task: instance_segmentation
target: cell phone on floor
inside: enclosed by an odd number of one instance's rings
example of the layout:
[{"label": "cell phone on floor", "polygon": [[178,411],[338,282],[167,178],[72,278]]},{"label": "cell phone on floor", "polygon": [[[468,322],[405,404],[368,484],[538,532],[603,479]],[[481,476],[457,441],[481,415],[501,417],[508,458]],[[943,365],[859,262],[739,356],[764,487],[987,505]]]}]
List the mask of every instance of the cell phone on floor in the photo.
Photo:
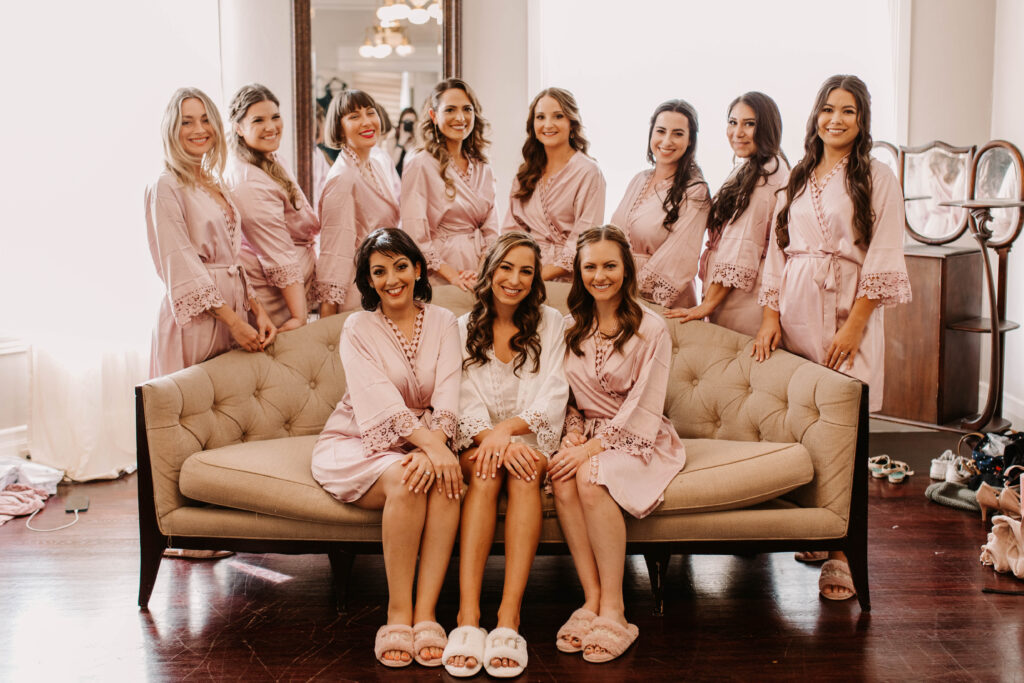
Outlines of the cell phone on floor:
[{"label": "cell phone on floor", "polygon": [[88,510],[89,506],[89,500],[87,496],[83,494],[72,494],[65,499],[65,509],[66,513],[83,512]]}]

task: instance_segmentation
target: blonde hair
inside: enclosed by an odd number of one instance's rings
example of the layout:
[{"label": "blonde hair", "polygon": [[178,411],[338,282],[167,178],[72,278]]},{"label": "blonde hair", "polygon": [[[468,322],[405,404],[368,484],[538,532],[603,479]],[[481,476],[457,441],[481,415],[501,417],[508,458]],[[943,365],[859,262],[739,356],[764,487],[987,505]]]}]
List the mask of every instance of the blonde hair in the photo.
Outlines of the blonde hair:
[{"label": "blonde hair", "polygon": [[[219,185],[226,160],[227,153],[222,121],[218,110],[210,98],[203,92],[196,88],[184,87],[175,91],[165,110],[161,125],[165,167],[187,186],[194,186],[206,177]],[[213,129],[214,145],[199,159],[187,152],[181,142],[179,135],[182,118],[181,108],[184,101],[193,98],[198,99],[205,107],[208,120]],[[200,170],[196,173],[197,164]]]},{"label": "blonde hair", "polygon": [[230,146],[240,159],[261,169],[284,190],[293,208],[297,211],[302,204],[301,192],[277,160],[276,155],[268,154],[252,149],[236,129],[243,121],[250,107],[264,101],[269,101],[279,108],[280,102],[269,89],[260,84],[255,83],[242,87],[234,96],[229,108],[229,119],[233,125],[229,141]]}]

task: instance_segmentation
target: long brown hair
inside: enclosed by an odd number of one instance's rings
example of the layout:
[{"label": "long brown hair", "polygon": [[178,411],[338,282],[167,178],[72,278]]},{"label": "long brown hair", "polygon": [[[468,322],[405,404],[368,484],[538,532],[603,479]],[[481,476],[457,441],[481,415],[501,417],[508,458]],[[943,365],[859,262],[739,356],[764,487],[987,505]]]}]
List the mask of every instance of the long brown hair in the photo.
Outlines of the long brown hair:
[{"label": "long brown hair", "polygon": [[[451,78],[439,82],[432,91],[426,103],[427,108],[436,113],[440,106],[440,100],[444,93],[452,89],[458,89],[465,93],[473,109],[474,119],[472,131],[462,144],[462,149],[468,159],[484,163],[488,161],[484,150],[490,143],[484,135],[488,124],[487,120],[483,118],[480,104],[474,92],[464,80]],[[452,160],[447,145],[447,140],[427,111],[421,120],[420,129],[424,150],[439,162],[439,173],[445,185],[445,194],[453,200],[456,194],[454,181],[445,173]]]},{"label": "long brown hair", "polygon": [[541,306],[546,299],[546,289],[541,275],[541,256],[539,247],[531,236],[522,231],[511,231],[502,234],[486,253],[474,290],[476,300],[468,318],[467,329],[467,350],[469,357],[463,361],[463,368],[489,363],[487,352],[493,348],[493,324],[497,317],[492,288],[494,273],[511,250],[521,246],[529,247],[534,255],[534,274],[529,293],[517,306],[513,314],[513,322],[518,331],[510,339],[510,346],[515,355],[513,371],[517,376],[529,358],[533,364],[532,372],[538,372],[540,365],[541,344],[538,330],[541,320]]},{"label": "long brown hair", "polygon": [[651,141],[658,115],[664,112],[672,112],[684,115],[688,119],[689,135],[689,142],[686,150],[678,162],[672,185],[663,201],[663,208],[667,214],[662,225],[667,231],[672,232],[672,226],[678,220],[680,208],[686,201],[685,192],[693,185],[706,184],[701,170],[695,160],[698,137],[698,122],[695,109],[687,102],[681,99],[673,99],[660,104],[651,117],[646,154],[648,162],[654,164],[655,160],[651,147]]},{"label": "long brown hair", "polygon": [[638,332],[643,318],[643,310],[639,302],[636,264],[633,259],[629,242],[622,230],[609,224],[588,229],[580,234],[574,259],[572,285],[567,299],[568,309],[574,321],[566,333],[566,346],[577,356],[583,356],[582,344],[586,339],[597,332],[596,306],[593,298],[583,285],[581,273],[581,252],[584,247],[602,241],[614,242],[618,247],[623,264],[623,280],[620,291],[620,300],[616,313],[620,326],[614,338],[613,348],[618,352]]},{"label": "long brown hair", "polygon": [[532,195],[544,171],[547,161],[544,145],[537,139],[534,124],[536,106],[543,97],[550,97],[556,100],[570,123],[569,144],[575,150],[586,154],[590,144],[583,134],[583,128],[577,103],[571,92],[562,88],[552,87],[543,90],[535,96],[530,105],[526,127],[527,137],[522,149],[523,162],[517,171],[518,189],[512,196],[522,200],[528,200]]},{"label": "long brown hair", "polygon": [[739,96],[730,103],[726,115],[731,118],[733,109],[742,102],[753,110],[755,122],[754,139],[755,151],[740,168],[735,175],[725,182],[713,200],[706,227],[711,235],[719,234],[724,226],[744,213],[749,205],[751,195],[759,182],[778,170],[782,127],[781,115],[777,106],[772,98],[761,92],[751,91]]},{"label": "long brown hair", "polygon": [[825,81],[818,92],[812,112],[807,121],[804,145],[805,155],[793,168],[788,180],[786,203],[779,212],[776,227],[776,238],[781,249],[789,245],[788,222],[791,202],[804,191],[811,174],[823,157],[824,145],[817,132],[818,116],[824,107],[831,92],[837,89],[844,89],[853,96],[856,104],[859,132],[851,152],[846,170],[846,188],[853,204],[853,222],[857,245],[865,248],[870,244],[874,215],[871,206],[872,183],[871,172],[871,158],[872,139],[870,131],[870,96],[866,86],[862,80],[852,75],[835,75]]},{"label": "long brown hair", "polygon": [[302,204],[302,195],[300,190],[274,156],[252,149],[246,142],[238,130],[250,107],[264,101],[269,101],[279,108],[280,102],[270,90],[261,84],[253,83],[242,87],[233,97],[229,109],[229,119],[233,125],[233,134],[228,136],[229,147],[244,161],[258,167],[273,179],[286,193],[294,209],[298,210]]}]

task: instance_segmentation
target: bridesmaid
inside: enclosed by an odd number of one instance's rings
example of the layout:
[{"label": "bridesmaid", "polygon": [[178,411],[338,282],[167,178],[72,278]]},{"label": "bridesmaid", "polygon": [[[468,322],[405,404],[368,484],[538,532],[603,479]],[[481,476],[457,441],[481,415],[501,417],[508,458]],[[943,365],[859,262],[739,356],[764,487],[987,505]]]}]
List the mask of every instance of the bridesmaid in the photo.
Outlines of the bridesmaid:
[{"label": "bridesmaid", "polygon": [[[547,460],[558,447],[569,391],[563,368],[565,350],[563,314],[543,304],[547,295],[540,274],[540,250],[532,238],[521,231],[505,232],[487,252],[475,290],[477,298],[472,311],[459,319],[463,358],[459,429],[456,449],[464,449],[460,457],[465,478],[470,482],[461,517],[459,577],[460,593],[459,626],[450,635],[444,658],[447,671],[457,677],[472,676],[484,665],[491,676],[508,677],[520,674],[527,664],[527,643],[518,633],[522,600],[541,532],[542,512],[540,483],[544,478]],[[485,639],[480,623],[480,600],[484,569],[495,532],[499,495],[504,488],[507,498],[504,529],[505,563],[504,585],[495,628]]]},{"label": "bridesmaid", "polygon": [[[194,365],[236,346],[255,353],[273,342],[277,329],[246,282],[245,271],[240,264],[241,234],[238,211],[220,179],[227,152],[221,117],[208,96],[195,88],[181,88],[175,92],[165,111],[161,127],[165,169],[145,194],[146,219],[150,250],[158,276],[163,280],[166,290],[154,332],[150,371],[153,378]],[[248,310],[254,314],[255,326],[250,324]]]},{"label": "bridesmaid", "polygon": [[548,470],[553,485],[558,518],[583,588],[585,601],[558,632],[555,643],[562,652],[582,652],[588,662],[607,662],[621,655],[638,636],[637,626],[627,623],[624,612],[623,579],[626,545],[626,528],[622,511],[640,519],[650,514],[663,500],[663,491],[685,464],[685,450],[671,423],[663,414],[672,350],[671,339],[663,319],[638,303],[637,275],[626,236],[615,226],[607,225],[585,231],[579,239],[568,303],[572,321],[566,335],[565,370],[578,412],[570,406],[562,448],[552,457]]},{"label": "bridesmaid", "polygon": [[249,279],[279,332],[294,329],[307,323],[307,301],[311,298],[316,258],[313,245],[321,227],[315,213],[294,178],[282,164],[276,153],[280,145],[283,127],[278,100],[270,90],[258,83],[241,87],[232,100],[229,115],[234,130],[228,141],[233,154],[228,166],[228,180],[241,215],[243,236],[242,259]]},{"label": "bridesmaid", "polygon": [[[889,167],[871,157],[870,96],[865,84],[857,76],[839,75],[828,78],[820,89],[807,124],[803,158],[793,168],[777,209],[760,292],[764,319],[754,341],[753,357],[762,362],[779,346],[870,384],[870,411],[881,409],[884,377],[884,336],[882,307],[911,301],[911,291],[903,254],[905,217],[902,189]],[[818,579],[822,596],[839,601],[856,595],[845,554],[831,551]],[[807,561],[826,558],[808,555],[798,558]]]},{"label": "bridesmaid", "polygon": [[502,229],[521,229],[531,234],[541,247],[543,265],[541,275],[544,280],[569,280],[579,234],[585,230],[603,223],[606,183],[597,163],[587,155],[589,144],[584,135],[578,107],[572,93],[560,88],[549,88],[540,92],[531,103],[526,128],[528,134],[522,150],[523,159],[512,187],[509,209]]},{"label": "bridesmaid", "polygon": [[666,316],[679,318],[681,322],[702,318],[750,336],[756,335],[761,323],[762,312],[757,300],[760,289],[763,260],[778,192],[788,180],[789,166],[780,150],[782,125],[779,110],[771,98],[761,92],[748,92],[735,99],[728,108],[727,137],[736,157],[740,160],[713,200],[707,224],[708,241],[700,262],[699,276],[704,284],[703,302],[698,306],[670,311]]},{"label": "bridesmaid", "polygon": [[405,232],[394,228],[374,230],[359,247],[356,257],[356,280],[363,310],[346,318],[340,340],[340,355],[348,382],[346,393],[329,418],[313,450],[312,475],[335,499],[366,509],[383,510],[382,537],[389,596],[387,623],[376,632],[375,657],[388,667],[407,666],[413,659],[425,666],[439,666],[446,641],[444,629],[435,621],[435,608],[452,551],[459,520],[459,502],[464,485],[457,458],[447,445],[456,434],[461,357],[457,319],[446,309],[429,304],[431,291],[422,254]]},{"label": "bridesmaid", "polygon": [[438,83],[429,96],[428,115],[423,117],[421,134],[424,141],[424,152],[413,156],[404,165],[401,210],[403,227],[424,250],[433,284],[454,284],[465,290],[471,289],[484,253],[498,236],[498,223],[495,208],[495,179],[483,150],[490,144],[484,135],[488,123],[482,117],[478,100],[470,87],[462,80],[453,78]]},{"label": "bridesmaid", "polygon": [[398,227],[400,220],[398,198],[391,183],[390,162],[386,168],[370,157],[381,136],[381,123],[376,103],[370,95],[360,90],[345,90],[334,98],[329,106],[325,128],[325,143],[340,152],[330,171],[320,200],[319,215],[322,230],[320,254],[316,275],[317,298],[321,301],[321,317],[358,308],[360,295],[354,278],[353,260],[357,247],[368,234],[379,227]]},{"label": "bridesmaid", "polygon": [[640,294],[649,301],[665,306],[693,306],[697,303],[693,277],[697,274],[701,244],[709,210],[708,190],[701,171],[695,160],[698,127],[696,112],[689,103],[679,99],[667,101],[658,106],[651,118],[646,159],[655,166],[639,173],[633,178],[612,218],[612,224],[621,227],[628,237],[639,273],[638,282]]}]

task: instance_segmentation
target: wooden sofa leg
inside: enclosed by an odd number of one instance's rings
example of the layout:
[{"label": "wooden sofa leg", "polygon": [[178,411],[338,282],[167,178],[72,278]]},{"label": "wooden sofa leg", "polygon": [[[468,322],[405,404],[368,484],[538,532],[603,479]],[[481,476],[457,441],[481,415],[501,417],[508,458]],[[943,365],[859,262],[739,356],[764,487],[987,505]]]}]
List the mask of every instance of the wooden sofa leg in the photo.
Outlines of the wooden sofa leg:
[{"label": "wooden sofa leg", "polygon": [[871,610],[869,589],[867,558],[866,553],[846,551],[847,558],[858,601],[861,609],[864,613]]},{"label": "wooden sofa leg", "polygon": [[668,551],[654,551],[645,554],[644,556],[648,569],[654,605],[653,616],[664,616],[664,592],[667,573],[671,555]]},{"label": "wooden sofa leg", "polygon": [[336,609],[340,613],[344,613],[347,608],[348,586],[356,554],[340,548],[327,551],[332,570]]},{"label": "wooden sofa leg", "polygon": [[155,585],[162,557],[164,545],[161,541],[165,537],[147,538],[143,535],[140,545],[140,577],[138,603],[139,608],[147,609],[149,600]]}]

